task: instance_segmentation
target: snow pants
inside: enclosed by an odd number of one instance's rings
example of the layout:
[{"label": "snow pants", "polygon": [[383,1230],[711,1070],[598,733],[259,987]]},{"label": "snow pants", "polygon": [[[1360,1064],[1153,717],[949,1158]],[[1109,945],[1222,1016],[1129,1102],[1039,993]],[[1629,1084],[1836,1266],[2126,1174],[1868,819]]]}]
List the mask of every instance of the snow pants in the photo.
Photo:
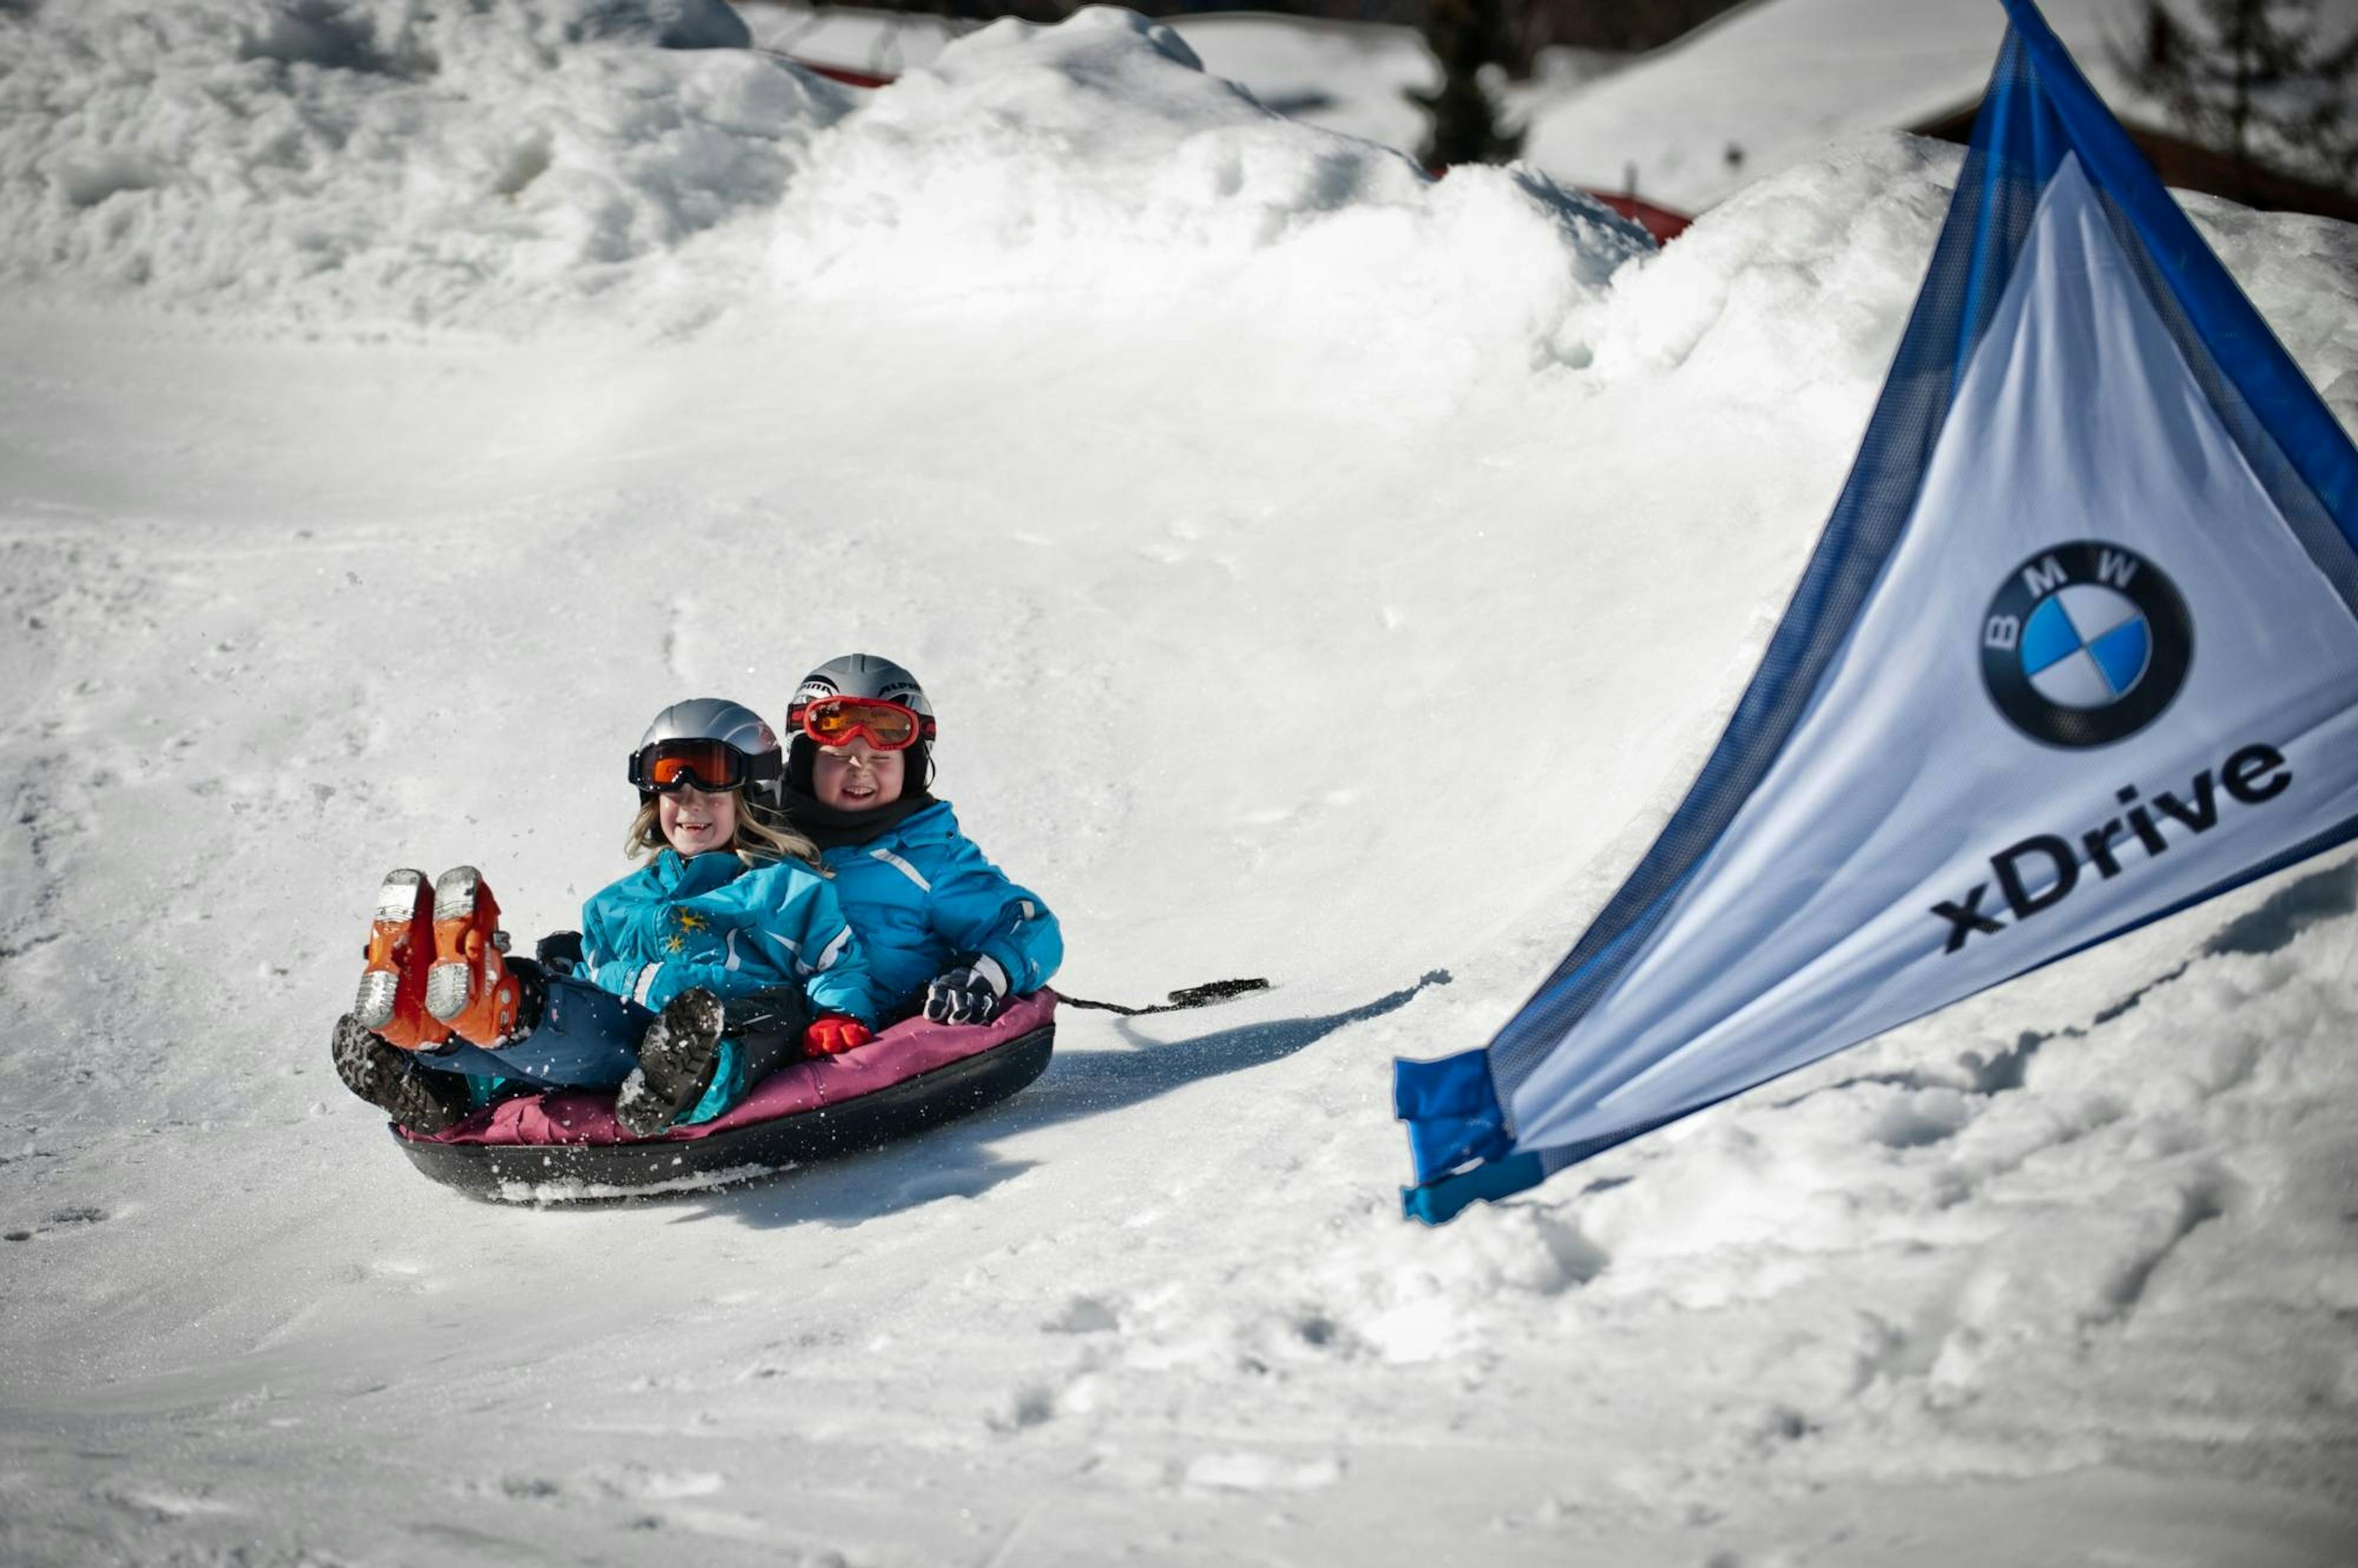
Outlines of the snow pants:
[{"label": "snow pants", "polygon": [[[479,1107],[508,1093],[565,1087],[616,1088],[638,1065],[637,1045],[656,1014],[569,976],[547,974],[541,1018],[531,1031],[493,1048],[452,1039],[438,1047],[416,1053],[418,1066],[468,1076],[471,1097]],[[801,997],[792,992],[772,992],[723,1003],[730,1032],[719,1044],[712,1082],[702,1098],[677,1119],[680,1125],[709,1121],[735,1106],[751,1087],[790,1058],[809,1016]]]}]

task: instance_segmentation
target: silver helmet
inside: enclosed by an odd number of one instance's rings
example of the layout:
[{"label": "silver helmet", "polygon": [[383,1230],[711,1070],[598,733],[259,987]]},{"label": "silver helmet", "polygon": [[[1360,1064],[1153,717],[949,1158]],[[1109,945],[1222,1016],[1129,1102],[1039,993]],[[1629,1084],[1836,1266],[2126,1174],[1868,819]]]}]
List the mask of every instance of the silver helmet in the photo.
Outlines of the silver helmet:
[{"label": "silver helmet", "polygon": [[652,765],[667,743],[715,741],[733,750],[742,760],[742,777],[736,782],[751,801],[771,811],[782,810],[783,752],[777,736],[760,716],[743,704],[715,697],[700,697],[672,704],[655,715],[630,760],[630,778],[644,795],[652,794]]},{"label": "silver helmet", "polygon": [[812,702],[833,697],[860,697],[900,704],[914,712],[922,722],[924,740],[932,741],[936,732],[935,713],[920,684],[905,667],[875,654],[855,654],[834,658],[810,671],[799,684],[790,700],[786,721],[790,730],[799,730],[805,708]]}]

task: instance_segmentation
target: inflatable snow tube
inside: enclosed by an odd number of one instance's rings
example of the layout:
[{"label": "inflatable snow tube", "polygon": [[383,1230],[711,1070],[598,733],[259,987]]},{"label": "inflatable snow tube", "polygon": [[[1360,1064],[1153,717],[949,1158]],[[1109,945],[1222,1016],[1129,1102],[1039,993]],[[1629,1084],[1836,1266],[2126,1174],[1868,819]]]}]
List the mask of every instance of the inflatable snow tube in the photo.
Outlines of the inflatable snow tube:
[{"label": "inflatable snow tube", "polygon": [[880,1144],[964,1115],[1014,1094],[1042,1075],[1052,1055],[1055,997],[1046,991],[1016,999],[987,1026],[946,1026],[918,1019],[892,1026],[869,1044],[841,1055],[792,1063],[763,1079],[732,1111],[706,1124],[675,1128],[655,1139],[630,1141],[615,1121],[611,1091],[560,1090],[502,1100],[431,1138],[392,1126],[395,1139],[416,1166],[429,1177],[485,1200],[530,1203],[600,1200],[705,1189],[763,1176],[788,1167]]}]

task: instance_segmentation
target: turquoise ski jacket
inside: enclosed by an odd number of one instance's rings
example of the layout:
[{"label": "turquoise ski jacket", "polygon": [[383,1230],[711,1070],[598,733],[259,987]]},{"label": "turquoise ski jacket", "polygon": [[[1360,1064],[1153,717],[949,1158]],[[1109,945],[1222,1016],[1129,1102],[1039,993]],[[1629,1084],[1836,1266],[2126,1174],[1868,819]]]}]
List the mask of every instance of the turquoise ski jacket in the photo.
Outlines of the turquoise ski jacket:
[{"label": "turquoise ski jacket", "polygon": [[579,975],[611,994],[654,1011],[690,987],[702,987],[724,999],[782,987],[802,990],[815,1011],[842,1014],[873,1024],[878,1003],[868,960],[829,882],[804,863],[789,860],[748,870],[732,852],[713,851],[687,860],[666,848],[646,867],[592,895],[583,907],[584,961]]},{"label": "turquoise ski jacket", "polygon": [[888,1014],[949,968],[987,957],[1004,973],[1008,995],[1033,993],[1046,984],[1062,961],[1063,946],[1059,923],[1037,895],[1010,881],[960,830],[951,805],[944,801],[927,807],[867,841],[826,849],[822,858],[835,874],[834,893],[860,935],[876,997]]}]

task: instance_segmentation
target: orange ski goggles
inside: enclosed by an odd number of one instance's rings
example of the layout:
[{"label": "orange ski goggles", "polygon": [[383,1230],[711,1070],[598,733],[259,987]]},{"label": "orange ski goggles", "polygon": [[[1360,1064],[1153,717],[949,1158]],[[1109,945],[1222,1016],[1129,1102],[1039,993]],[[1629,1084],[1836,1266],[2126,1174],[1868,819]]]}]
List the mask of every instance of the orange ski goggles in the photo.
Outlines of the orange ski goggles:
[{"label": "orange ski goggles", "polygon": [[798,708],[788,718],[821,747],[837,748],[863,736],[875,750],[888,752],[905,750],[920,739],[930,739],[934,723],[903,704],[874,698],[838,697],[817,699]]}]

